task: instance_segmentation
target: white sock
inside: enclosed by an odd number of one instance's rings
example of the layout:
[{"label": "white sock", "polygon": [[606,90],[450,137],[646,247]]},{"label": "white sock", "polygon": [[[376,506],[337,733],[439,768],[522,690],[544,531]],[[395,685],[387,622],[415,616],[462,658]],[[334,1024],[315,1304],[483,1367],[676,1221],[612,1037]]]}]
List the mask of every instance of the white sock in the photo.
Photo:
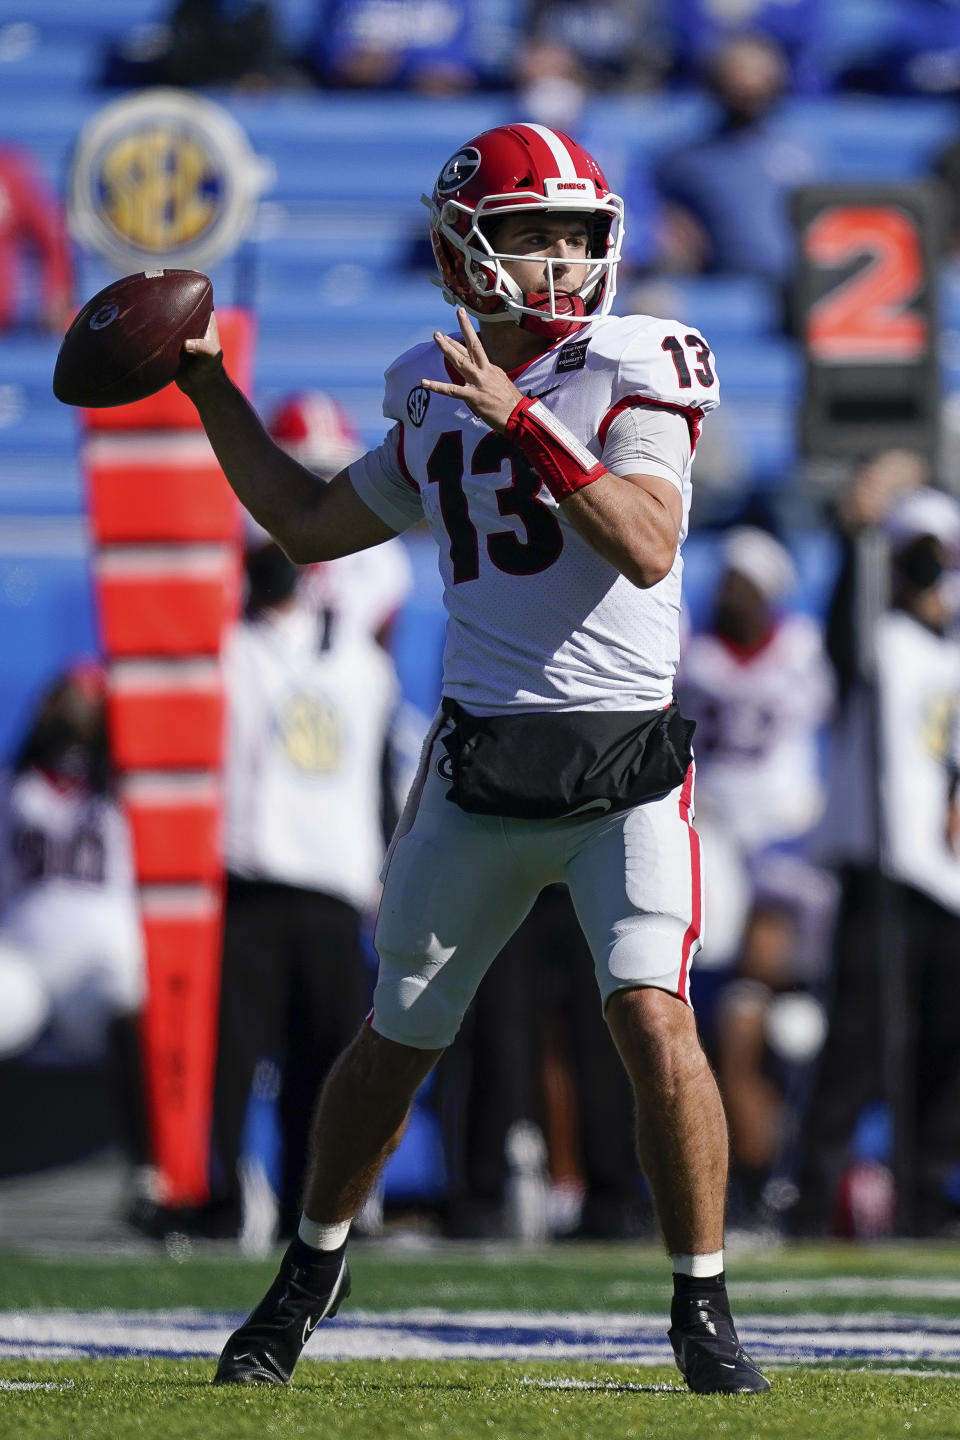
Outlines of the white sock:
[{"label": "white sock", "polygon": [[333,1251],[339,1249],[346,1241],[352,1223],[350,1220],[326,1225],[310,1220],[304,1211],[301,1216],[298,1228],[298,1237],[309,1246],[320,1251]]},{"label": "white sock", "polygon": [[671,1260],[674,1273],[678,1273],[694,1278],[703,1279],[718,1276],[723,1270],[723,1250],[706,1254],[671,1254]]}]

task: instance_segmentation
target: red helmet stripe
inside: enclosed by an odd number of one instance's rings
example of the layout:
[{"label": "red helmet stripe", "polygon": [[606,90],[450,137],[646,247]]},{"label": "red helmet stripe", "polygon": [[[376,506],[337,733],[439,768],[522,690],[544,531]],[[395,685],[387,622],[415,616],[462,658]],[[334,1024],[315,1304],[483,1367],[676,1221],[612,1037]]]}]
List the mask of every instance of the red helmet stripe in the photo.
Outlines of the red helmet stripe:
[{"label": "red helmet stripe", "polygon": [[533,132],[547,147],[556,169],[557,176],[562,179],[576,179],[578,174],[575,163],[566,145],[558,133],[544,126],[530,123],[516,126],[518,130]]}]

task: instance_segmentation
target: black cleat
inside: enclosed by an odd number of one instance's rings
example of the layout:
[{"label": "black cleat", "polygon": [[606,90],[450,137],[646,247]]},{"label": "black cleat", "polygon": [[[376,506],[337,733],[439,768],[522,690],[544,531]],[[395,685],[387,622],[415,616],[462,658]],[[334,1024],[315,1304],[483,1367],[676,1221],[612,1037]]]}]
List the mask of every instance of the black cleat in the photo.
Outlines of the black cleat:
[{"label": "black cleat", "polygon": [[220,1357],[213,1383],[220,1385],[281,1385],[288,1382],[303,1348],[318,1324],[336,1313],[350,1292],[350,1272],[344,1255],[326,1266],[314,1262],[312,1256],[318,1254],[296,1237],[285,1252],[278,1275],[262,1301],[228,1340]]},{"label": "black cleat", "polygon": [[725,1303],[713,1294],[695,1298],[674,1298],[671,1308],[671,1326],[668,1333],[680,1372],[691,1390],[700,1394],[766,1392],[771,1384],[741,1347],[732,1318]]}]

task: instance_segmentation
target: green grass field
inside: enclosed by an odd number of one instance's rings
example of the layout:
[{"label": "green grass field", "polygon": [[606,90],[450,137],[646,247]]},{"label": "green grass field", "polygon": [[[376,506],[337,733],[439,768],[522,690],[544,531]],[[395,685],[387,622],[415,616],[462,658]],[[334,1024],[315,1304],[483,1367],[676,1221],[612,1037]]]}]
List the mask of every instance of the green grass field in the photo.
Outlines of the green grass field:
[{"label": "green grass field", "polygon": [[[672,1366],[574,1360],[337,1360],[301,1363],[293,1384],[283,1391],[213,1389],[213,1360],[144,1358],[47,1360],[0,1359],[0,1437],[63,1440],[245,1440],[249,1437],[315,1437],[320,1440],[384,1440],[435,1436],[439,1440],[512,1440],[559,1435],[595,1440],[694,1440],[713,1435],[719,1440],[918,1440],[960,1440],[960,1361],[901,1359],[896,1362],[854,1361],[774,1367],[772,1393],[762,1397],[697,1397],[686,1392]],[[638,1314],[666,1318],[670,1284],[665,1260],[650,1246],[555,1247],[539,1253],[446,1247],[426,1252],[357,1244],[352,1257],[355,1280],[351,1305],[366,1311],[420,1310]],[[960,1317],[960,1246],[795,1247],[747,1253],[730,1261],[731,1291],[737,1312],[780,1317],[822,1315],[826,1324],[853,1317],[900,1316],[922,1336],[922,1317]],[[250,1306],[273,1273],[273,1262],[253,1262],[226,1252],[129,1255],[0,1253],[0,1311],[204,1310],[237,1312]]]},{"label": "green grass field", "polygon": [[[29,1377],[53,1385],[53,1389],[0,1393],[0,1434],[30,1440],[64,1437],[103,1440],[132,1436],[175,1437],[179,1440],[245,1440],[249,1437],[392,1440],[396,1437],[434,1437],[438,1440],[513,1440],[560,1435],[586,1440],[694,1440],[715,1435],[721,1440],[798,1440],[828,1436],[838,1440],[875,1440],[879,1437],[939,1440],[960,1435],[959,1380],[802,1369],[774,1375],[774,1389],[764,1397],[698,1397],[656,1385],[675,1386],[676,1372],[654,1369],[627,1375],[617,1366],[564,1365],[560,1378],[554,1365],[484,1362],[349,1362],[302,1366],[294,1385],[283,1391],[234,1391],[209,1387],[210,1366],[196,1362],[96,1361],[28,1365]],[[595,1388],[573,1390],[544,1388],[558,1378],[582,1380]],[[8,1362],[0,1366],[0,1379],[27,1372]]]}]

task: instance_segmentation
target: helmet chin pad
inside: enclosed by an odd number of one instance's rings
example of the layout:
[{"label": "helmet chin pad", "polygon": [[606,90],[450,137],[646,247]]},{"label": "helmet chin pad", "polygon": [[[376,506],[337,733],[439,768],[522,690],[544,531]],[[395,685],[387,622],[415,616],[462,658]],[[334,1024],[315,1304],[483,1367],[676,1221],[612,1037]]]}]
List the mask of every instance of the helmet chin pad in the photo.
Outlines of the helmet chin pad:
[{"label": "helmet chin pad", "polygon": [[522,298],[526,308],[546,312],[542,315],[522,313],[518,316],[518,326],[537,336],[554,342],[563,339],[579,330],[582,322],[586,317],[586,308],[583,297],[577,294],[555,293],[553,297],[553,312],[551,316],[551,296],[549,292],[529,292]]}]

